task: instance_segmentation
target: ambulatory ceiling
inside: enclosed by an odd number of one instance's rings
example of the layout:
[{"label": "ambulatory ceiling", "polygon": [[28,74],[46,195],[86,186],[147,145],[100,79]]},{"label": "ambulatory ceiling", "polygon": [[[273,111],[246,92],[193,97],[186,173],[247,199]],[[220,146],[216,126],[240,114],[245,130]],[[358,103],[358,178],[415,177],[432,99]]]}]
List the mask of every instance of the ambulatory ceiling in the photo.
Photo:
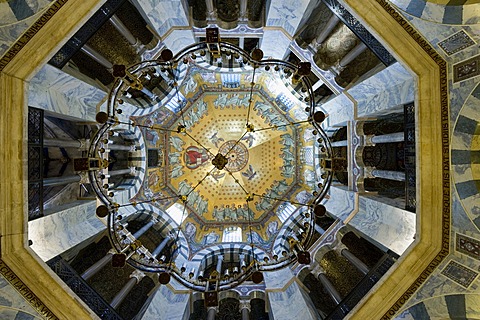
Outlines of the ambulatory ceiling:
[{"label": "ambulatory ceiling", "polygon": [[[148,177],[135,200],[174,197],[166,200],[153,203],[165,211],[176,202],[186,206],[183,225],[197,230],[195,242],[207,244],[203,239],[205,234],[214,232],[220,237],[225,227],[241,227],[243,232],[242,241],[247,241],[250,223],[255,233],[262,238],[264,244],[271,243],[283,221],[278,216],[286,201],[294,205],[308,202],[315,188],[316,176],[314,154],[314,136],[311,125],[306,122],[293,124],[307,120],[306,104],[293,95],[288,87],[290,83],[281,70],[257,70],[253,79],[252,70],[232,72],[227,69],[214,71],[203,68],[189,60],[189,66],[184,79],[173,98],[178,104],[177,108],[167,103],[151,114],[133,119],[136,123],[154,127],[156,129],[142,129],[149,150],[156,149],[159,154],[159,165],[148,169]],[[217,154],[224,155],[227,160],[224,168],[212,165]],[[252,195],[254,199],[247,204],[246,195]],[[186,196],[182,201],[175,196]]]}]

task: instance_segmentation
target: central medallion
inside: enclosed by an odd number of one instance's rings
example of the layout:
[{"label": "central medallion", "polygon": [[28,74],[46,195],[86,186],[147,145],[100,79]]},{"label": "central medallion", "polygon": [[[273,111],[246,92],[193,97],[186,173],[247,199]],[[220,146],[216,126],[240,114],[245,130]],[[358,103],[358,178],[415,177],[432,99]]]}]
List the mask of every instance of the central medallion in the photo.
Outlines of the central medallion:
[{"label": "central medallion", "polygon": [[[242,170],[247,164],[249,159],[249,155],[247,147],[243,143],[234,140],[230,140],[221,145],[217,154],[213,160],[217,159],[216,164],[212,162],[216,168],[220,170],[224,168],[230,172],[237,172]],[[223,165],[220,169],[218,165]]]}]

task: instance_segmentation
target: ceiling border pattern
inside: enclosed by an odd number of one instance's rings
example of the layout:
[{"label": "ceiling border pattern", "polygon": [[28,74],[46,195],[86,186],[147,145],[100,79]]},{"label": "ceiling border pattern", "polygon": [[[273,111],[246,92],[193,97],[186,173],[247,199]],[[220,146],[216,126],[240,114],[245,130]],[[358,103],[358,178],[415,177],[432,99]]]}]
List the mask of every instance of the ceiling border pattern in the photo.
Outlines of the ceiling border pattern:
[{"label": "ceiling border pattern", "polygon": [[436,51],[424,37],[392,6],[385,0],[376,0],[381,6],[418,44],[430,57],[438,66],[439,70],[440,84],[441,118],[442,130],[441,134],[442,146],[442,191],[442,244],[441,249],[434,258],[410,286],[407,290],[384,315],[381,319],[391,319],[407,301],[420,287],[445,258],[449,253],[449,248],[451,217],[450,182],[449,132],[449,127],[450,123],[449,114],[448,91],[447,68],[446,62]]},{"label": "ceiling border pattern", "polygon": [[60,320],[30,289],[5,263],[4,261],[0,260],[0,274],[14,287],[16,291],[20,293],[25,299],[33,308],[35,310],[46,319],[51,320]]},{"label": "ceiling border pattern", "polygon": [[0,60],[0,73],[5,67],[18,53],[37,33],[59,10],[68,0],[56,0],[22,35],[5,53]]},{"label": "ceiling border pattern", "polygon": [[[382,318],[387,319],[392,317],[401,307],[419,288],[427,279],[429,275],[433,272],[449,253],[450,225],[451,220],[450,211],[450,173],[449,169],[450,165],[449,152],[449,121],[447,76],[446,63],[430,44],[409,23],[400,13],[385,0],[375,0],[397,23],[405,29],[409,34],[431,58],[438,66],[440,73],[441,118],[442,128],[442,161],[443,183],[442,187],[443,191],[442,198],[442,248],[435,257],[417,278],[409,288],[395,303],[385,314]],[[42,15],[33,25],[28,28],[25,32],[10,48],[0,59],[0,73],[7,65],[20,51],[54,15],[69,0],[56,0]],[[18,279],[17,283],[23,284],[22,288],[27,288],[28,290],[21,290],[17,289],[22,296],[24,296],[29,303],[33,293],[28,288],[2,260],[0,260],[0,271],[6,278],[10,277],[12,281]],[[34,308],[40,312],[51,311],[42,303],[38,297],[34,296],[35,302]],[[49,319],[57,319],[53,314]]]}]

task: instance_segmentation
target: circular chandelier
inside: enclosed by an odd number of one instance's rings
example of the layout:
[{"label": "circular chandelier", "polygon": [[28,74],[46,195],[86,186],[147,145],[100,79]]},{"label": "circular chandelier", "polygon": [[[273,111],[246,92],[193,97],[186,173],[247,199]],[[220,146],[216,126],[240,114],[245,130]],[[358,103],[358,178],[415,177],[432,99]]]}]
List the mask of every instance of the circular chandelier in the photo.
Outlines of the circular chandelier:
[{"label": "circular chandelier", "polygon": [[[207,32],[207,40],[184,48],[175,55],[168,49],[163,50],[158,59],[145,61],[128,67],[119,65],[114,66],[113,73],[116,79],[108,97],[106,112],[98,112],[96,119],[102,126],[92,139],[88,153],[87,170],[92,187],[102,204],[97,207],[96,213],[101,218],[105,218],[111,243],[116,252],[112,261],[118,265],[128,263],[132,266],[143,271],[158,273],[160,283],[167,284],[172,276],[186,287],[196,291],[207,292],[227,290],[249,280],[259,284],[263,279],[262,272],[274,271],[297,262],[301,264],[310,264],[310,256],[308,249],[312,242],[316,217],[324,215],[327,211],[321,203],[328,191],[333,175],[331,165],[333,155],[331,145],[328,137],[320,125],[325,119],[325,114],[315,105],[313,88],[308,77],[311,64],[303,62],[296,65],[287,61],[272,59],[263,59],[263,52],[259,49],[254,49],[250,54],[237,46],[219,40],[218,29],[210,28]],[[316,157],[321,158],[315,189],[306,203],[289,201],[293,204],[306,208],[300,213],[302,226],[298,228],[297,233],[289,235],[287,239],[289,249],[278,253],[272,252],[260,258],[255,252],[257,245],[251,235],[249,239],[248,264],[244,259],[236,267],[222,275],[215,271],[206,277],[194,269],[187,270],[186,265],[177,266],[174,259],[178,253],[180,233],[184,232],[182,225],[188,213],[189,196],[214,172],[231,176],[243,193],[244,207],[247,211],[244,222],[252,235],[251,206],[254,199],[281,202],[287,199],[264,194],[255,194],[232,175],[248,165],[248,148],[240,142],[247,135],[269,130],[280,130],[284,127],[293,127],[304,124],[311,126],[312,133],[315,137]],[[243,133],[239,139],[232,139],[222,142],[217,151],[213,151],[200,143],[198,139],[189,132],[189,124],[184,115],[185,104],[180,106],[178,121],[174,126],[166,127],[156,124],[147,125],[139,124],[122,114],[122,106],[130,88],[139,91],[153,104],[163,105],[172,99],[179,99],[179,87],[184,80],[179,70],[182,65],[195,64],[199,62],[214,62],[222,59],[227,60],[232,59],[252,72],[246,118],[244,122]],[[168,197],[153,198],[142,201],[131,200],[125,203],[118,203],[113,193],[109,190],[108,174],[109,154],[105,149],[105,144],[116,128],[123,125],[132,128],[142,128],[186,136],[192,139],[206,155],[206,165],[212,166],[193,188]],[[127,231],[120,212],[123,207],[135,207],[141,204],[161,201],[169,200],[183,205],[182,217],[171,236],[173,240],[172,251],[169,258],[163,256],[158,258],[142,245],[140,241]],[[253,104],[252,94],[255,86],[255,74],[261,70],[280,76],[283,82],[297,88],[296,97],[305,104],[305,120],[274,125],[264,128],[258,128],[251,119]],[[170,91],[166,93],[165,103],[144,85],[145,78],[151,79],[152,75],[168,81]]]}]

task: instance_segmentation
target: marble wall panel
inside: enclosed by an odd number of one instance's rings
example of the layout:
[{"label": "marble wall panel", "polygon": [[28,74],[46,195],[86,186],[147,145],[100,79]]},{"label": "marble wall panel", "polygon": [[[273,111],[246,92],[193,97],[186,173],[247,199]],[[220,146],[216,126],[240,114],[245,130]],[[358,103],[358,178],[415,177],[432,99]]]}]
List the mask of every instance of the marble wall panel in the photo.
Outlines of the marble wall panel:
[{"label": "marble wall panel", "polygon": [[268,30],[264,30],[264,35],[261,44],[261,50],[263,50],[265,59],[269,57],[279,59],[283,59],[291,43],[291,39],[286,36],[282,31],[278,30],[270,30],[266,29]]},{"label": "marble wall panel", "polygon": [[0,56],[4,54],[7,50],[25,30],[33,24],[43,13],[51,2],[50,0],[23,1],[2,1],[0,4]]},{"label": "marble wall panel", "polygon": [[346,126],[348,121],[352,120],[354,117],[354,104],[352,100],[343,93],[322,105],[321,106],[325,111],[328,116],[324,122],[323,127],[327,128],[335,126],[339,127],[342,126]]},{"label": "marble wall panel", "polygon": [[189,294],[181,294],[175,293],[167,286],[160,286],[154,294],[154,296],[149,305],[141,320],[177,320],[188,319],[189,313],[185,319],[186,311],[188,308],[189,298]]},{"label": "marble wall panel", "polygon": [[285,289],[287,290],[276,292],[268,292],[268,299],[270,307],[270,313],[273,319],[300,319],[304,320],[313,319],[319,319],[318,315],[316,311],[310,307],[306,300],[309,296],[302,294],[300,286],[295,281]]},{"label": "marble wall panel", "polygon": [[266,25],[269,26],[273,26],[282,27],[292,36],[294,35],[298,28],[310,1],[308,0],[291,1],[281,0],[272,0],[270,3],[270,8],[268,9],[268,13]]},{"label": "marble wall panel", "polygon": [[37,319],[42,319],[41,315],[34,310],[31,305],[27,303],[27,302],[1,274],[0,276],[0,319],[26,319],[30,320]]},{"label": "marble wall panel", "polygon": [[330,189],[330,197],[324,204],[327,210],[330,214],[343,221],[355,210],[356,206],[356,196],[355,192],[332,186]]},{"label": "marble wall panel", "polygon": [[276,272],[267,272],[263,273],[265,285],[267,289],[281,289],[292,279],[293,275],[292,271],[288,268],[285,268],[281,269]]},{"label": "marble wall panel", "polygon": [[415,86],[414,79],[406,69],[398,63],[396,63],[381,71],[347,91],[357,102],[357,113],[358,117],[366,117],[375,116],[379,114],[384,114],[388,109],[414,101],[414,90]]},{"label": "marble wall panel", "polygon": [[139,10],[140,12],[144,12],[150,24],[158,34],[162,38],[172,27],[189,26],[189,24],[185,9],[182,4],[183,1],[173,0],[174,1],[158,0],[134,0],[133,2]]},{"label": "marble wall panel", "polygon": [[174,30],[163,40],[167,48],[169,48],[174,54],[178,53],[179,50],[194,43],[195,41],[193,34],[191,30]]},{"label": "marble wall panel", "polygon": [[30,81],[28,96],[28,105],[37,108],[52,112],[62,117],[74,120],[83,120],[94,121],[97,110],[97,106],[102,100],[106,94],[102,91],[79,80],[50,65],[45,65]]},{"label": "marble wall panel", "polygon": [[369,238],[400,255],[407,249],[414,239],[416,228],[416,215],[411,212],[387,205],[372,198],[359,196],[359,211],[348,224]]},{"label": "marble wall panel", "polygon": [[42,260],[47,261],[91,237],[96,235],[105,230],[105,226],[95,215],[96,201],[85,201],[83,204],[28,222],[28,239],[34,241],[31,247]]}]

